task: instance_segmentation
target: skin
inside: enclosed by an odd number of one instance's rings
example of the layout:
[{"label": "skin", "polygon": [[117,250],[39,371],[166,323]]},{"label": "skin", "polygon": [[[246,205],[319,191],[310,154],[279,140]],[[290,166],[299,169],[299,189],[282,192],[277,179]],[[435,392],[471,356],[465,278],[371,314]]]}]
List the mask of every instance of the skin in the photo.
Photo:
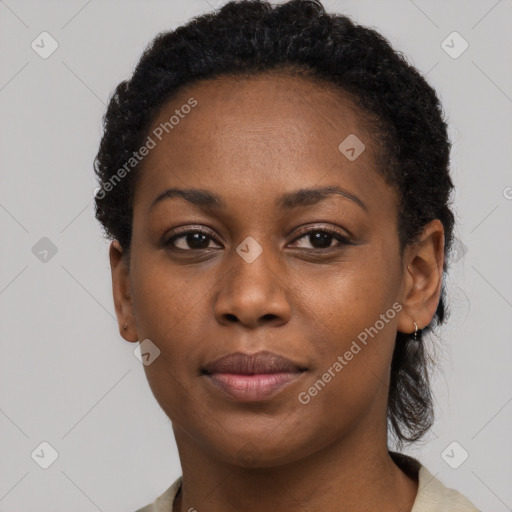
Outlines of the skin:
[{"label": "skin", "polygon": [[[391,358],[397,331],[413,333],[415,320],[421,329],[431,321],[439,301],[442,278],[444,241],[443,226],[437,219],[426,226],[418,244],[407,246],[401,256],[397,228],[398,196],[377,171],[378,152],[357,111],[343,93],[298,77],[268,73],[247,79],[233,77],[199,82],[184,90],[159,112],[153,129],[193,96],[199,103],[143,160],[134,198],[131,261],[115,240],[110,248],[114,301],[121,334],[129,342],[150,339],[162,353],[144,369],[155,397],[172,422],[183,472],[183,488],[173,510],[243,511],[410,511],[418,489],[417,478],[406,475],[390,458],[387,445],[386,412]],[[253,353],[267,349],[308,368],[300,378],[269,400],[253,404],[230,400],[200,375],[201,366],[234,351]],[[309,389],[365,329],[373,325],[396,302],[403,308],[306,406],[297,401],[298,394]],[[366,209],[337,193],[308,206],[284,210],[273,205],[280,195],[303,187],[340,186],[365,204]],[[203,209],[179,197],[163,200],[151,209],[153,199],[170,187],[205,189],[223,198],[225,209]],[[164,242],[185,227],[211,233],[202,245],[188,245],[186,235],[175,241],[180,253]],[[349,161],[337,147],[351,132],[364,142],[366,149],[355,161]],[[235,250],[250,235],[264,250],[254,262],[248,264]],[[351,243],[343,244],[333,237],[319,244],[310,236],[326,227],[334,228]]]}]

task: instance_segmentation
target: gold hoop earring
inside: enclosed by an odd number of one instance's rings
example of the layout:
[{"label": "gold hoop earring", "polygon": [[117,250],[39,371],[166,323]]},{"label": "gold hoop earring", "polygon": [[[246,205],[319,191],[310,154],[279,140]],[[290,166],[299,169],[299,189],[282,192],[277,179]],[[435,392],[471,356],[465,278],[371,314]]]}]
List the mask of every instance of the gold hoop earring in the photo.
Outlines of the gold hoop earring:
[{"label": "gold hoop earring", "polygon": [[415,329],[414,333],[413,334],[413,339],[414,341],[418,341],[418,339],[417,334],[419,329],[418,325],[414,320],[413,322]]}]

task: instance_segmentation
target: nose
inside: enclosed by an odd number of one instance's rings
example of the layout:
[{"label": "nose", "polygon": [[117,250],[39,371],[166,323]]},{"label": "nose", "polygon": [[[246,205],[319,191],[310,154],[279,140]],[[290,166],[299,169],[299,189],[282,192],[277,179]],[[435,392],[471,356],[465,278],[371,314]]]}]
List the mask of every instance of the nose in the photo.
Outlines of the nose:
[{"label": "nose", "polygon": [[279,267],[279,263],[272,256],[270,250],[266,249],[253,261],[249,263],[234,250],[226,262],[227,271],[220,280],[215,296],[214,311],[217,321],[223,325],[239,323],[248,328],[255,328],[259,326],[279,326],[288,322],[291,316],[290,289],[287,284],[285,275]]}]

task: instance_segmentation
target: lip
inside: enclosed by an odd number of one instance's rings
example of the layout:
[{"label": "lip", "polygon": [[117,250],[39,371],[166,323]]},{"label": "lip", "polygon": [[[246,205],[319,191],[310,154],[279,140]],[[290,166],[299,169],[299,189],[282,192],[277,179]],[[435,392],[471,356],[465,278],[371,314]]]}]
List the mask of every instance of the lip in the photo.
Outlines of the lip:
[{"label": "lip", "polygon": [[307,368],[288,359],[268,351],[262,351],[251,355],[240,352],[235,352],[227,355],[207,364],[203,369],[207,374],[222,373],[227,373],[247,375],[283,373],[291,373],[303,370]]},{"label": "lip", "polygon": [[265,400],[274,396],[300,377],[307,368],[288,359],[268,351],[263,351],[251,355],[238,352],[229,354],[206,365],[203,369],[203,374],[209,382],[233,399],[239,401],[249,402]]}]

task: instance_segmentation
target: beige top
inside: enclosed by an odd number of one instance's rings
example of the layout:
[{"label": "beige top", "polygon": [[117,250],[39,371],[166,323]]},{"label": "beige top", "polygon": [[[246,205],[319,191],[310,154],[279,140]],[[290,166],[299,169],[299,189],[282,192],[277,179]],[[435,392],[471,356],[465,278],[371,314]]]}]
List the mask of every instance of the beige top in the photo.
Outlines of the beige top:
[{"label": "beige top", "polygon": [[[418,474],[418,481],[419,485],[417,494],[411,512],[481,512],[464,496],[456,490],[448,488],[430,473],[418,460],[406,455],[395,452],[389,452],[394,461],[407,473]],[[182,480],[181,475],[168,489],[151,504],[137,510],[136,512],[172,512],[173,509],[174,499],[180,488]]]}]

